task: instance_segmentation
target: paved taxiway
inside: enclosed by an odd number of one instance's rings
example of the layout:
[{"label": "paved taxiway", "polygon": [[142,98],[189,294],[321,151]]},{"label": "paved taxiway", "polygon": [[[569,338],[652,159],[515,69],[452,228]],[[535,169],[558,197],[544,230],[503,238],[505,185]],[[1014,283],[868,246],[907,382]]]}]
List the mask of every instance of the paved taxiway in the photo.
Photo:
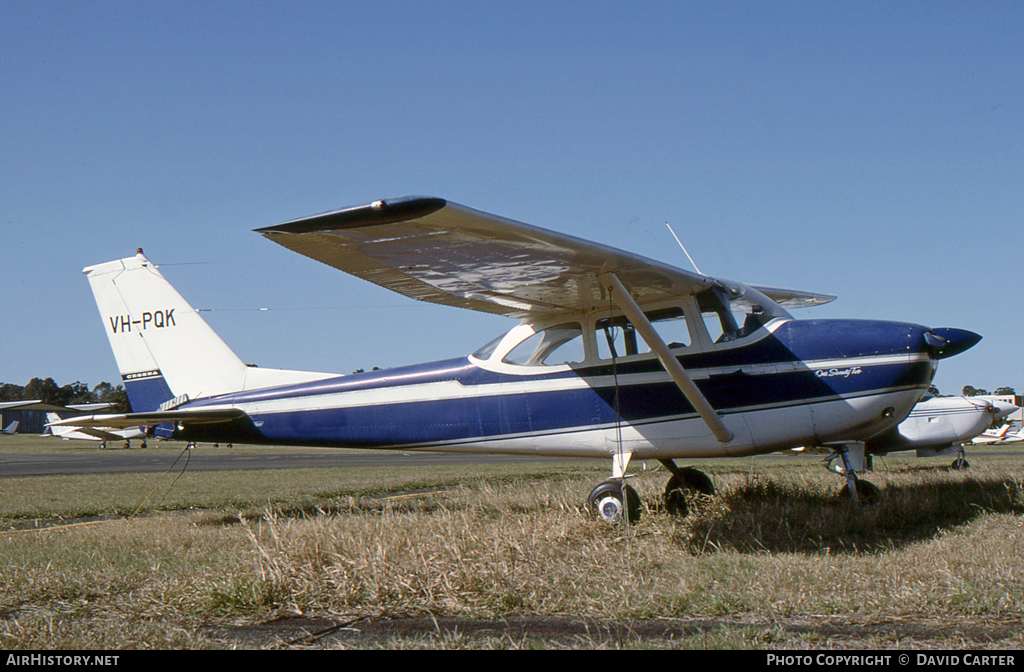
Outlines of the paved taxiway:
[{"label": "paved taxiway", "polygon": [[[565,461],[567,459],[528,456],[468,455],[449,453],[428,453],[369,451],[357,453],[276,453],[270,448],[266,453],[252,454],[220,454],[206,450],[194,450],[189,458],[188,471],[213,471],[279,469],[422,466]],[[100,453],[66,454],[0,454],[0,478],[79,474],[104,474],[162,472],[171,467],[178,455],[165,452],[148,454],[145,450],[113,450]],[[175,468],[181,468],[187,456],[183,456]]]}]

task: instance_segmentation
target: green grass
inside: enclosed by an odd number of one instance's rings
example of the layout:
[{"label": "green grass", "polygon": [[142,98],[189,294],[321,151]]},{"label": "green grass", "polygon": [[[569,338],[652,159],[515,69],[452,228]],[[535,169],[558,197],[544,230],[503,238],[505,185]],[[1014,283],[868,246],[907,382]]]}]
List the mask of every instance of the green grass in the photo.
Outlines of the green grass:
[{"label": "green grass", "polygon": [[[700,462],[719,490],[712,500],[695,502],[690,517],[675,520],[660,510],[666,472],[635,463],[632,482],[646,507],[639,523],[626,528],[595,523],[582,505],[590,489],[606,476],[604,464],[487,465],[454,473],[451,468],[345,469],[183,474],[161,504],[149,503],[145,516],[94,525],[0,534],[0,648],[145,648],[273,646],[306,641],[291,622],[359,623],[314,641],[315,645],[405,648],[632,648],[1021,647],[1024,628],[1024,497],[1024,456],[1012,447],[972,456],[970,472],[948,472],[946,458],[891,457],[876,463],[880,501],[862,508],[836,499],[842,483],[814,458],[787,456]],[[9,525],[45,518],[122,514],[135,508],[162,476],[154,475],[1,479],[0,518]],[[388,630],[384,624],[426,622],[428,627]]]}]

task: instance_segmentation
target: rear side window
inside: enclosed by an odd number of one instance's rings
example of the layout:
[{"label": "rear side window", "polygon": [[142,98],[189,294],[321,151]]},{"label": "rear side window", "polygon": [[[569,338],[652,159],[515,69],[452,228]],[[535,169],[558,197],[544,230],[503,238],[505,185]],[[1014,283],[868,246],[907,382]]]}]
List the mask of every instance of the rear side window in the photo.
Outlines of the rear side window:
[{"label": "rear side window", "polygon": [[503,359],[503,363],[525,366],[553,366],[584,362],[583,332],[579,323],[571,322],[550,327],[535,333],[514,347]]}]

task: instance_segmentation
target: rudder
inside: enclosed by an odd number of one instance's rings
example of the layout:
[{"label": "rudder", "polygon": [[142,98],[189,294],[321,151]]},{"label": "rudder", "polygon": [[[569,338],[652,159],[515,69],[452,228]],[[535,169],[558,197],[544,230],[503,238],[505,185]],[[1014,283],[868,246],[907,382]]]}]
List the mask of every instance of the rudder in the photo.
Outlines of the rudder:
[{"label": "rudder", "polygon": [[244,390],[307,382],[337,376],[333,374],[247,367],[144,255],[140,248],[135,256],[82,269],[89,281],[133,411],[138,412],[153,411],[172,399],[193,399],[216,396]]},{"label": "rudder", "polygon": [[155,410],[166,401],[184,395],[193,398],[243,390],[246,366],[171,285],[139,249],[136,256],[85,268],[83,272],[88,278],[133,411],[140,412]]}]

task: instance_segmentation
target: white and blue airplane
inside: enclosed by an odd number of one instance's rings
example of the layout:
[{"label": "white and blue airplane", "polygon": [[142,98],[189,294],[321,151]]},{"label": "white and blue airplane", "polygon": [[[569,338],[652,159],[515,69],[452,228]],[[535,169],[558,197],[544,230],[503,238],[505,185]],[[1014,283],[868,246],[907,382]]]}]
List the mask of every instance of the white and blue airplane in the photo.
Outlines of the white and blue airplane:
[{"label": "white and blue airplane", "polygon": [[[982,337],[969,331],[887,321],[794,319],[786,309],[824,304],[835,296],[744,284],[691,272],[628,252],[482,212],[437,198],[403,197],[352,207],[255,230],[273,242],[380,286],[418,300],[508,316],[519,324],[470,355],[444,361],[348,375],[246,367],[143,254],[85,268],[134,413],[73,418],[73,423],[108,427],[149,425],[155,434],[191,441],[278,444],[601,458],[610,461],[611,478],[595,488],[587,500],[601,519],[635,518],[640,500],[625,481],[630,458],[659,460],[673,473],[665,492],[669,510],[685,510],[684,490],[710,488],[706,474],[676,465],[678,459],[751,456],[806,445],[830,447],[845,460],[863,461],[866,441],[899,425],[929,387],[939,360],[969,349]],[[847,469],[847,488],[856,497],[856,470]]]}]

